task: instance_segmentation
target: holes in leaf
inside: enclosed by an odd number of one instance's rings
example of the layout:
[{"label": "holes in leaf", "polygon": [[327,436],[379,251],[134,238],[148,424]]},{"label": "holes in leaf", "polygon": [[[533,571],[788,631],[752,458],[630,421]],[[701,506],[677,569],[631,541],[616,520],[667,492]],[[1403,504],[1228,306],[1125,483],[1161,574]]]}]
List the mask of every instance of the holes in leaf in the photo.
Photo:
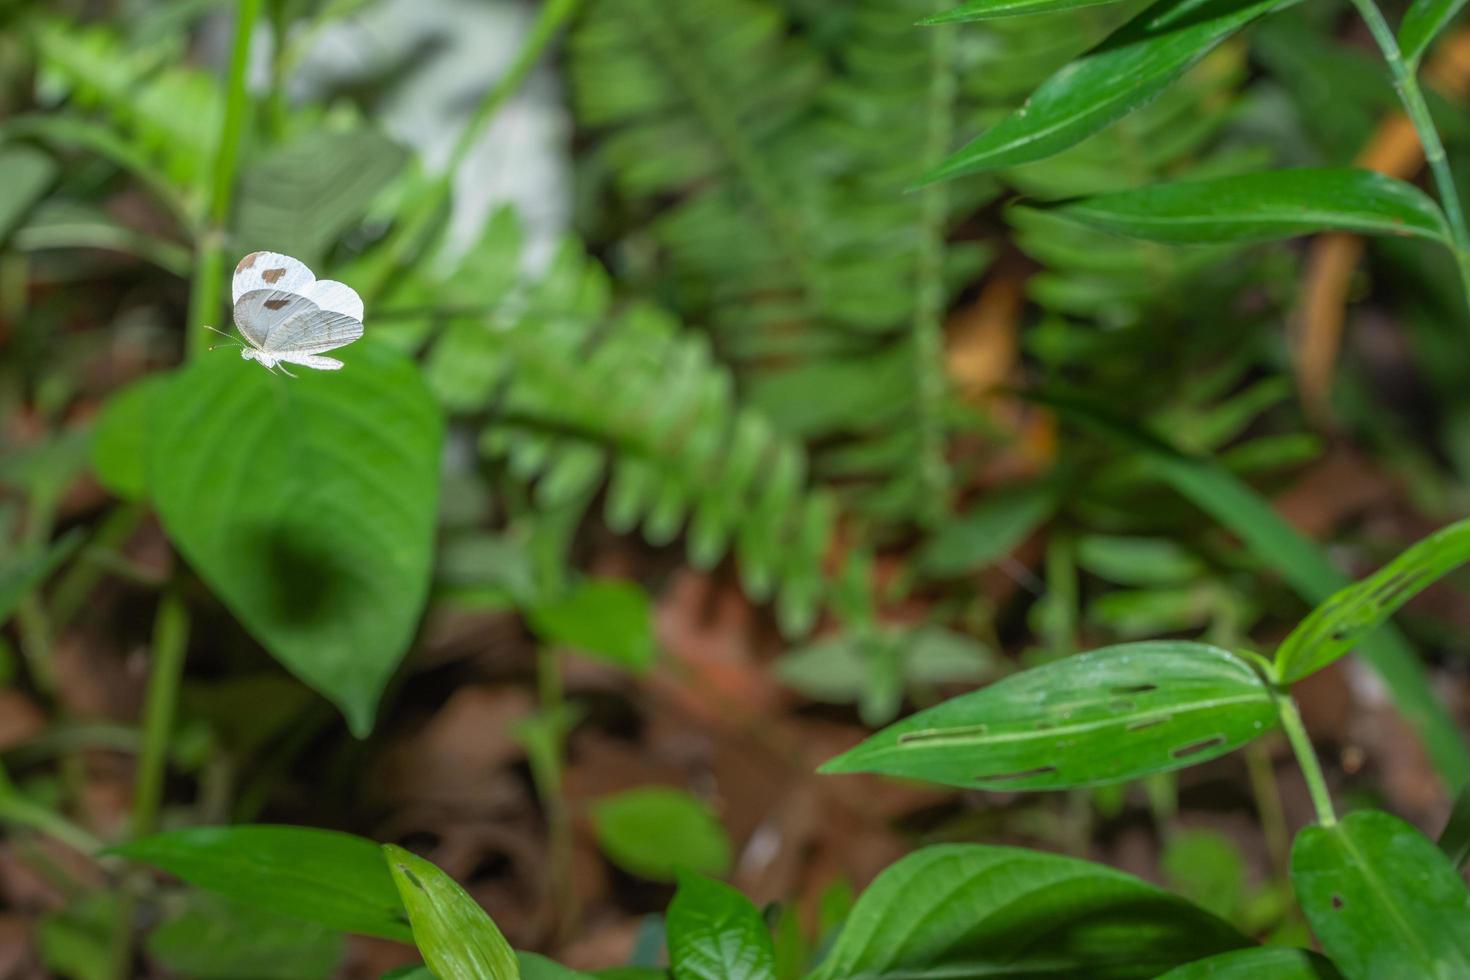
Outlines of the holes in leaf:
[{"label": "holes in leaf", "polygon": [[1013,782],[1031,778],[1053,774],[1057,771],[1057,767],[1049,765],[1022,771],[989,775],[983,775],[976,777],[977,782],[993,783],[1000,782]]},{"label": "holes in leaf", "polygon": [[1335,910],[1343,908],[1344,902],[1340,894],[1333,894],[1331,897],[1331,904],[1333,909]]},{"label": "holes in leaf", "polygon": [[1141,684],[1121,686],[1112,688],[1111,693],[1118,695],[1126,695],[1148,693],[1158,689],[1158,685],[1151,683],[1141,683]]},{"label": "holes in leaf", "polygon": [[1216,735],[1210,738],[1175,748],[1170,754],[1176,759],[1184,759],[1201,753],[1224,744],[1227,738],[1223,735]]},{"label": "holes in leaf", "polygon": [[1169,721],[1171,716],[1165,715],[1160,717],[1141,719],[1128,723],[1124,729],[1128,732],[1135,732],[1144,730],[1161,725]]},{"label": "holes in leaf", "polygon": [[978,725],[939,729],[931,729],[902,733],[897,738],[897,744],[907,744],[948,739],[985,736],[988,732],[988,725]]}]

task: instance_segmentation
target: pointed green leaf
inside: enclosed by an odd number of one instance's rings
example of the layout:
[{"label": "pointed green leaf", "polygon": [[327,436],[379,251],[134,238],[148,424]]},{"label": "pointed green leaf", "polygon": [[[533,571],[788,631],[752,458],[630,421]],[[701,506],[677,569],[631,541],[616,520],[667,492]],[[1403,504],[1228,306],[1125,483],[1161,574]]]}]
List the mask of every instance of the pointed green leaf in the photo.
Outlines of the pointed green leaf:
[{"label": "pointed green leaf", "polygon": [[1463,870],[1470,861],[1470,785],[1466,785],[1456,796],[1449,816],[1436,844],[1455,867]]},{"label": "pointed green leaf", "polygon": [[1414,0],[1401,21],[1398,33],[1398,41],[1402,57],[1410,65],[1416,65],[1436,37],[1456,16],[1465,5],[1466,0]]},{"label": "pointed green leaf", "polygon": [[269,373],[227,351],[218,351],[176,373],[166,392],[154,401],[149,444],[149,488],[171,539],[241,622],[287,668],[339,706],[358,736],[369,732],[380,693],[412,641],[430,580],[442,420],[413,363],[369,339],[335,353],[347,364],[338,372],[301,371],[295,379]]},{"label": "pointed green leaf", "polygon": [[1089,862],[1017,848],[970,845],[939,845],[924,848],[884,870],[861,896],[817,975],[822,980],[877,980],[881,978],[1093,978],[1099,980],[1150,978],[1174,966],[1247,945],[1248,941],[1225,922],[1171,894],[1121,872]]},{"label": "pointed green leaf", "polygon": [[730,886],[695,874],[680,874],[678,890],[667,911],[667,937],[674,980],[775,980],[775,956],[772,940],[760,913],[749,899]]},{"label": "pointed green leaf", "polygon": [[1412,826],[1378,810],[1353,813],[1333,826],[1310,826],[1300,832],[1292,848],[1291,874],[1301,906],[1325,951],[1349,980],[1391,977],[1448,980],[1470,976],[1470,891],[1446,856]]},{"label": "pointed green leaf", "polygon": [[1276,715],[1269,690],[1251,665],[1225,649],[1182,641],[1154,641],[1113,646],[1031,669],[918,713],[887,728],[820,768],[824,773],[873,772],[958,786],[1002,790],[1060,789],[1109,783],[1196,764],[1234,750],[1274,726]]},{"label": "pointed green leaf", "polygon": [[636,583],[614,579],[592,579],[575,586],[564,596],[534,605],[528,611],[528,618],[537,635],[545,642],[566,645],[639,673],[646,671],[653,663],[655,652],[649,597]]},{"label": "pointed green leaf", "polygon": [[520,974],[516,955],[492,919],[459,884],[432,863],[394,845],[383,845],[383,854],[411,923],[414,941],[429,968],[439,980],[518,980]]},{"label": "pointed green leaf", "polygon": [[680,869],[714,875],[727,874],[732,859],[730,842],[724,828],[703,802],[687,792],[667,787],[654,786],[631,790],[600,799],[593,805],[593,819],[598,843],[613,862],[630,873],[654,880],[673,880]]},{"label": "pointed green leaf", "polygon": [[967,21],[977,21],[1044,13],[1117,3],[1121,0],[972,0],[953,9],[922,19],[919,24],[930,25]]},{"label": "pointed green leaf", "polygon": [[395,888],[376,843],[347,834],[305,827],[254,825],[250,826],[187,829],[157,834],[111,849],[112,853],[157,867],[192,884],[243,903],[338,930],[407,941],[411,935]]},{"label": "pointed green leaf", "polygon": [[1180,966],[1160,976],[1156,980],[1341,980],[1341,976],[1330,961],[1313,952],[1300,949],[1263,946],[1224,953]]},{"label": "pointed green leaf", "polygon": [[1056,154],[1106,127],[1148,101],[1230,35],[1263,14],[1293,0],[1159,0],[1089,53],[1067,64],[1041,85],[1021,108],[961,149],[925,179],[936,180],[1026,163]]},{"label": "pointed green leaf", "polygon": [[1335,661],[1390,618],[1395,611],[1438,579],[1470,560],[1470,519],[1465,519],[1422,539],[1373,575],[1339,591],[1316,607],[1282,642],[1274,658],[1282,682],[1292,683]]},{"label": "pointed green leaf", "polygon": [[1122,236],[1170,243],[1201,244],[1268,241],[1327,230],[1420,237],[1448,244],[1449,232],[1441,211],[1429,197],[1413,185],[1370,171],[1351,168],[1301,168],[1157,185],[1068,202],[1052,210],[1069,219]]},{"label": "pointed green leaf", "polygon": [[541,955],[517,950],[516,956],[522,980],[592,980],[592,975],[565,967]]},{"label": "pointed green leaf", "polygon": [[48,190],[57,173],[56,164],[49,155],[31,146],[13,144],[0,148],[0,186],[4,186],[5,192],[0,198],[0,240],[6,238],[28,211]]}]

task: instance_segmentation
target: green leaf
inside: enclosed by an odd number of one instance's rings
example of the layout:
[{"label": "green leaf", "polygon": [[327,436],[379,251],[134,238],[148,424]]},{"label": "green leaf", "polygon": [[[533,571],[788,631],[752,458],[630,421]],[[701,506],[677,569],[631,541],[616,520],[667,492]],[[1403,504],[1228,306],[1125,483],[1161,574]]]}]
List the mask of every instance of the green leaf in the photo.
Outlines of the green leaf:
[{"label": "green leaf", "polygon": [[66,977],[72,980],[110,980],[114,975],[112,939],[116,932],[121,913],[117,896],[104,892],[94,892],[42,918],[36,931],[36,941],[42,961],[50,975]]},{"label": "green leaf", "polygon": [[987,497],[971,510],[943,524],[930,535],[919,557],[920,567],[928,574],[935,576],[957,576],[986,567],[1010,553],[1055,512],[1058,502],[1056,488],[1049,484],[1003,490]]},{"label": "green leaf", "polygon": [[1398,41],[1402,57],[1411,66],[1415,66],[1433,41],[1464,7],[1466,0],[1414,0],[1401,21],[1398,33]]},{"label": "green leaf", "polygon": [[430,862],[394,845],[383,845],[383,853],[411,922],[414,941],[430,970],[441,980],[517,980],[520,976],[516,955],[488,914],[450,877]]},{"label": "green leaf", "polygon": [[517,951],[515,955],[518,963],[521,980],[591,980],[591,975],[562,966],[547,958],[538,954],[521,951]]},{"label": "green leaf", "polygon": [[85,535],[79,527],[67,533],[38,554],[17,556],[0,562],[0,627],[6,623],[27,595],[44,584],[45,580],[79,548]]},{"label": "green leaf", "polygon": [[1121,236],[1181,244],[1210,244],[1266,241],[1332,230],[1374,235],[1405,235],[1449,244],[1449,230],[1441,210],[1425,193],[1412,185],[1372,171],[1350,168],[1298,168],[1157,185],[1081,199],[1056,206],[1053,212],[1083,224]]},{"label": "green leaf", "polygon": [[654,663],[655,651],[650,604],[647,593],[635,583],[618,579],[591,579],[579,584],[562,597],[534,605],[527,612],[531,627],[544,642],[569,646],[638,673],[644,672]]},{"label": "green leaf", "polygon": [[403,148],[373,128],[362,128],[346,132],[313,130],[302,133],[258,159],[242,173],[236,233],[237,251],[242,254],[261,248],[294,255],[311,266],[340,235],[359,220],[377,194],[398,174],[409,156]]},{"label": "green leaf", "polygon": [[1222,41],[1259,16],[1293,0],[1159,0],[1093,50],[1067,64],[1042,84],[1021,108],[965,146],[925,179],[932,181],[1030,162],[1054,155],[1102,129],[1149,101]]},{"label": "green leaf", "polygon": [[965,21],[977,21],[1043,13],[1116,3],[1121,0],[972,0],[953,9],[922,19],[919,23],[923,25],[932,25]]},{"label": "green leaf", "polygon": [[50,186],[56,174],[56,164],[49,155],[33,147],[22,145],[7,145],[0,148],[0,185],[6,189],[0,197],[0,241],[6,239],[33,204],[43,196]]},{"label": "green leaf", "polygon": [[147,495],[146,475],[147,455],[146,445],[155,402],[168,388],[173,375],[162,373],[146,376],[111,396],[102,409],[92,431],[91,465],[100,483],[117,496],[127,500],[139,500]]},{"label": "green leaf", "polygon": [[680,874],[678,890],[667,912],[667,934],[671,965],[675,980],[775,980],[775,956],[773,942],[760,913],[748,898],[730,886],[698,875]]},{"label": "green leaf", "polygon": [[1160,976],[1156,980],[1340,980],[1341,976],[1331,962],[1315,953],[1300,949],[1272,947],[1256,947],[1221,954],[1180,966]]},{"label": "green leaf", "polygon": [[1360,811],[1331,826],[1311,826],[1300,831],[1292,849],[1291,874],[1301,906],[1323,948],[1349,980],[1386,977],[1459,978],[1470,976],[1470,893],[1455,867],[1426,837],[1400,819],[1378,811]]},{"label": "green leaf", "polygon": [[1179,585],[1202,577],[1206,572],[1204,562],[1176,541],[1165,538],[1102,535],[1088,535],[1077,541],[1077,563],[1092,574],[1114,583],[1127,586],[1157,586]]},{"label": "green leaf", "polygon": [[719,876],[728,872],[732,859],[730,842],[723,827],[704,803],[687,792],[665,787],[646,787],[599,799],[593,806],[593,819],[599,844],[611,860],[626,871],[649,879],[672,881],[681,870]]},{"label": "green leaf", "polygon": [[[1038,399],[1072,420],[1097,431],[1115,443],[1138,453],[1158,478],[1238,536],[1253,555],[1279,572],[1294,591],[1308,602],[1320,602],[1348,584],[1321,547],[1297,532],[1253,489],[1213,461],[1190,457],[1158,438],[1111,416],[1105,409],[1071,398],[1045,394]],[[1422,663],[1408,643],[1391,625],[1363,639],[1359,651],[1383,681],[1395,704],[1423,740],[1437,770],[1450,786],[1464,785],[1470,778],[1470,755],[1456,725],[1431,690]]]},{"label": "green leaf", "polygon": [[1128,875],[1090,862],[1016,848],[970,845],[939,845],[924,848],[886,869],[861,896],[817,975],[822,980],[876,980],[880,978],[1087,978],[1099,980],[1152,977],[1179,964],[1247,945],[1248,941],[1226,923],[1175,896]]},{"label": "green leaf", "polygon": [[192,884],[243,903],[338,930],[405,941],[411,937],[396,890],[376,844],[365,839],[332,831],[292,826],[250,825],[231,827],[185,829],[157,834],[113,848],[109,852],[157,867]]},{"label": "green leaf", "polygon": [[958,786],[1002,790],[1060,789],[1110,783],[1196,764],[1236,749],[1274,726],[1277,714],[1265,683],[1248,663],[1227,650],[1185,641],[1154,641],[1114,646],[1046,664],[920,712],[889,727],[820,767],[823,773],[873,772]]},{"label": "green leaf", "polygon": [[1451,525],[1419,541],[1373,575],[1343,589],[1317,606],[1284,640],[1275,654],[1276,667],[1283,682],[1291,683],[1317,671],[1347,653],[1367,635],[1388,620],[1397,609],[1446,574],[1470,560],[1470,518]]},{"label": "green leaf", "polygon": [[273,375],[222,350],[177,373],[152,412],[148,482],[157,508],[173,541],[240,621],[287,668],[342,709],[355,735],[368,733],[382,689],[411,643],[430,581],[442,420],[413,363],[380,345],[364,341],[338,352],[347,365],[337,372],[304,371],[295,379]]},{"label": "green leaf", "polygon": [[1467,785],[1456,795],[1451,812],[1436,844],[1455,867],[1463,870],[1470,861],[1470,785]]},{"label": "green leaf", "polygon": [[1246,870],[1242,854],[1230,839],[1219,831],[1187,828],[1171,833],[1160,858],[1160,868],[1170,889],[1203,908],[1230,921],[1236,921],[1243,900]]},{"label": "green leaf", "polygon": [[257,980],[321,980],[333,974],[342,957],[344,946],[342,934],[318,924],[288,918],[255,906],[225,900],[202,893],[193,893],[181,911],[150,932],[145,943],[150,956],[164,965],[172,974],[196,980],[239,980],[245,976]]}]

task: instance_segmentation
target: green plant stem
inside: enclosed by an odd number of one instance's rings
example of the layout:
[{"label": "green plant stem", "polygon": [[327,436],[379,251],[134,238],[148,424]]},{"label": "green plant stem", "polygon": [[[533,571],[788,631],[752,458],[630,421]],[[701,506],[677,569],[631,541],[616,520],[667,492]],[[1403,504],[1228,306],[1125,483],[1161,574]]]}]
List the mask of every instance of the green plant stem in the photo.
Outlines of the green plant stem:
[{"label": "green plant stem", "polygon": [[551,866],[549,870],[554,907],[559,911],[558,934],[564,938],[574,933],[578,911],[572,879],[572,828],[562,783],[563,760],[565,753],[565,733],[562,727],[567,711],[559,657],[553,647],[543,646],[538,650],[537,669],[538,692],[541,713],[548,721],[553,740],[545,752],[529,752],[533,779],[546,814]]},{"label": "green plant stem", "polygon": [[219,314],[224,261],[223,254],[235,185],[235,178],[249,103],[246,82],[252,40],[264,6],[264,0],[239,0],[226,91],[225,110],[216,149],[205,220],[197,243],[188,317],[186,348],[190,358],[199,356],[208,346],[208,334],[202,328]]},{"label": "green plant stem", "polygon": [[269,88],[266,103],[266,124],[273,142],[279,142],[285,134],[287,126],[287,105],[285,89],[288,76],[288,65],[287,58],[290,21],[285,0],[270,0],[269,18],[272,36],[272,45]]},{"label": "green plant stem", "polygon": [[359,284],[361,292],[370,300],[380,295],[401,270],[409,265],[423,249],[451,196],[454,180],[466,157],[503,106],[518,90],[563,26],[579,8],[581,0],[548,0],[540,9],[537,18],[511,67],[491,88],[461,132],[439,177],[415,204],[411,212],[390,234],[381,252],[384,259],[367,267]]},{"label": "green plant stem", "polygon": [[1275,875],[1284,876],[1289,868],[1290,838],[1269,749],[1258,739],[1245,747],[1244,752],[1254,801]]},{"label": "green plant stem", "polygon": [[0,823],[11,823],[29,827],[47,835],[81,853],[91,855],[102,848],[101,840],[59,814],[28,799],[14,786],[4,768],[0,764]]},{"label": "green plant stem", "polygon": [[1319,823],[1323,826],[1333,826],[1337,820],[1325,779],[1315,750],[1306,731],[1295,703],[1287,689],[1278,685],[1271,685],[1272,695],[1276,704],[1278,717],[1301,767]]},{"label": "green plant stem", "polygon": [[69,624],[90,596],[97,583],[109,569],[107,564],[94,558],[98,553],[117,553],[131,537],[146,515],[146,508],[141,504],[130,502],[115,507],[107,513],[78,557],[60,578],[53,591],[49,609],[50,620],[58,631]]},{"label": "green plant stem", "polygon": [[1374,0],[1352,0],[1384,56],[1395,89],[1407,115],[1416,131],[1438,190],[1441,206],[1449,224],[1453,247],[1466,303],[1470,305],[1470,237],[1459,196],[1442,141],[1432,119],[1413,68],[1404,61],[1395,35]]},{"label": "green plant stem", "polygon": [[[135,780],[130,832],[134,839],[150,834],[156,827],[166,772],[169,746],[185,659],[190,624],[187,609],[175,587],[165,591],[155,616],[149,679],[145,702],[143,743]],[[130,977],[133,955],[133,920],[141,880],[130,876],[122,884],[119,895],[119,909],[112,947],[113,976],[119,980]]]},{"label": "green plant stem", "polygon": [[[948,512],[951,478],[945,453],[944,404],[947,390],[943,324],[945,306],[944,251],[948,205],[946,183],[929,183],[919,194],[921,240],[916,264],[917,290],[912,329],[916,378],[919,437],[920,519],[931,527]],[[938,165],[949,151],[953,136],[953,111],[957,82],[953,64],[958,32],[943,28],[929,31],[930,75],[927,134],[921,171],[927,172]]]}]

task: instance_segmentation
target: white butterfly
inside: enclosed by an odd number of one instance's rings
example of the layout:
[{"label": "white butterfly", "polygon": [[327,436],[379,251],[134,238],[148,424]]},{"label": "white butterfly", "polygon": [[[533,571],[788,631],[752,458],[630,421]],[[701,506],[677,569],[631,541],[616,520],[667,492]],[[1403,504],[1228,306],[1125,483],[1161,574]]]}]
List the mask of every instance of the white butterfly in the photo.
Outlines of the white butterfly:
[{"label": "white butterfly", "polygon": [[343,283],[330,280],[317,280],[309,268],[298,260],[280,253],[259,251],[243,257],[233,274],[232,295],[234,322],[248,345],[242,345],[241,357],[256,361],[271,371],[278,367],[289,376],[285,363],[325,370],[340,370],[342,361],[320,355],[358,340],[363,335],[363,303],[355,291]]}]

